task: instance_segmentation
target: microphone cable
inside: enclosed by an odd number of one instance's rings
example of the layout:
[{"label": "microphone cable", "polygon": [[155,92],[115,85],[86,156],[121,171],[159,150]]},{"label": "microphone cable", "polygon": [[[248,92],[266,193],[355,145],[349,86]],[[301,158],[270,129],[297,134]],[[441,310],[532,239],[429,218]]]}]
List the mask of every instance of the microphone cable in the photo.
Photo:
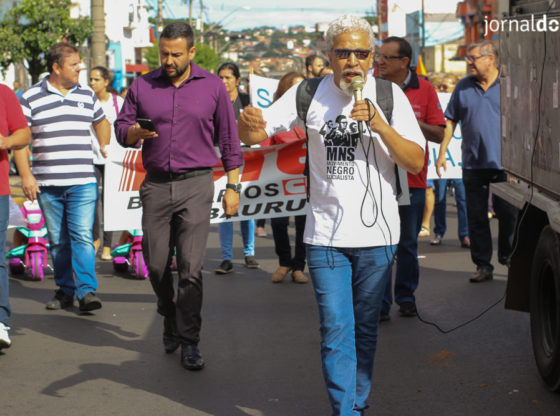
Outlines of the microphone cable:
[{"label": "microphone cable", "polygon": [[[367,228],[371,228],[377,224],[377,220],[379,213],[378,203],[377,203],[371,181],[371,176],[369,158],[369,154],[372,142],[369,140],[366,150],[363,137],[363,125],[361,120],[357,121],[359,141],[364,155],[366,166],[366,181],[364,193],[360,207],[360,219],[363,225]],[[351,86],[355,102],[362,100],[362,92],[364,85],[364,81],[362,76],[354,76],[351,81]],[[372,210],[373,218],[371,223],[367,223],[364,215],[365,205],[369,194],[371,196],[372,204]],[[376,163],[376,167],[379,175],[379,170],[376,157],[375,144],[373,150],[374,159]],[[368,119],[369,117],[369,105],[368,107]],[[368,131],[371,135],[371,131]],[[382,192],[381,187],[380,190]]]},{"label": "microphone cable", "polygon": [[[383,189],[376,148],[374,141],[374,134],[369,123],[362,123],[362,121],[358,121],[358,128],[360,145],[364,154],[366,166],[366,183],[360,209],[360,217],[362,224],[366,227],[370,228],[377,224],[378,218],[380,213],[389,234],[389,246],[393,247],[393,239],[391,230],[383,209]],[[371,150],[376,169],[379,188],[379,202],[377,202],[373,188],[371,177],[369,155]],[[371,224],[367,224],[364,218],[364,213],[365,205],[368,194],[371,194],[373,205],[372,210],[373,216],[373,220]],[[366,98],[365,100],[368,104],[368,120],[371,121],[377,112],[374,105],[370,99]],[[364,142],[363,131],[362,125],[365,124],[368,134],[370,138],[366,146]],[[396,253],[396,249],[392,254],[392,259],[394,260]],[[383,228],[379,228],[385,238],[385,234]],[[374,112],[372,116],[370,108],[374,107]]]},{"label": "microphone cable", "polygon": [[[362,127],[362,122],[358,121],[359,142],[365,157],[366,171],[366,183],[360,207],[360,220],[365,227],[370,228],[376,224],[379,213],[378,204],[375,197],[373,187],[371,180],[371,176],[369,158],[370,151],[372,142],[370,140],[367,145],[367,150],[364,143]],[[373,216],[371,223],[366,223],[365,214],[364,216],[365,204],[369,194],[371,195]],[[373,145],[373,156],[377,168],[376,152],[375,145]],[[382,191],[380,188],[380,195],[382,203]]]},{"label": "microphone cable", "polygon": [[[364,143],[361,122],[358,122],[359,130],[360,143],[365,156],[366,166],[366,188],[362,202],[360,213],[362,222],[367,227],[371,227],[375,225],[376,221],[370,225],[365,223],[362,215],[367,194],[371,190],[373,200],[376,202],[371,183],[371,177],[369,167],[369,153],[373,140],[373,134],[369,122],[365,123],[370,139],[366,150]],[[449,329],[444,329],[436,323],[423,318],[420,314],[416,307],[417,319],[422,323],[433,327],[443,334],[448,334],[457,330],[477,320],[503,301],[506,295],[505,290],[504,293],[500,298],[477,315]],[[380,190],[381,207],[380,212],[386,226],[389,231],[389,241],[391,247],[392,245],[392,234],[383,210],[383,195],[381,185],[381,177],[378,164],[375,145],[373,142],[373,160],[377,169],[378,179]],[[374,105],[370,99],[366,98],[368,104],[368,120],[371,121],[375,116],[377,111]],[[393,253],[393,260],[394,262],[397,254],[398,247]],[[372,117],[370,110],[370,104],[375,111]],[[393,286],[393,281],[391,276],[391,290]],[[373,210],[377,210],[376,205]]]},{"label": "microphone cable", "polygon": [[[365,190],[361,205],[360,212],[361,220],[363,225],[369,228],[373,227],[377,222],[378,213],[380,212],[386,226],[389,232],[389,245],[392,246],[392,234],[383,210],[383,191],[381,185],[381,173],[380,175],[375,144],[373,141],[373,134],[369,122],[365,123],[370,139],[366,147],[364,143],[362,124],[360,120],[358,124],[360,144],[365,157],[366,167],[366,183]],[[435,322],[422,318],[417,307],[416,311],[418,320],[424,324],[432,326],[442,334],[448,334],[468,325],[480,318],[503,301],[506,295],[506,290],[499,299],[475,316],[449,329],[444,329]],[[373,144],[373,161],[376,167],[380,192],[380,210],[375,197],[371,181],[371,177],[369,157],[370,149]],[[366,224],[363,217],[363,213],[366,199],[370,192],[374,205],[374,221],[370,224]],[[374,105],[369,98],[364,99],[373,107],[375,112],[372,117],[370,110],[371,107],[368,104],[368,120],[372,120],[375,116],[377,111]],[[395,260],[397,249],[393,253],[393,261]],[[514,251],[517,246],[517,239]],[[391,278],[391,288],[393,285]]]}]

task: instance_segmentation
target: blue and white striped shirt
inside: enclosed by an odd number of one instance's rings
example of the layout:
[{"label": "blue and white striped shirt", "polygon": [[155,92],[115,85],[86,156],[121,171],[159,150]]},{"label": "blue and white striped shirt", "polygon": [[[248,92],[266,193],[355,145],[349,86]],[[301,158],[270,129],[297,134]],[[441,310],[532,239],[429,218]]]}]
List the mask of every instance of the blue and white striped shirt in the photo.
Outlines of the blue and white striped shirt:
[{"label": "blue and white striped shirt", "polygon": [[48,78],[26,90],[20,100],[22,108],[32,132],[32,151],[33,157],[32,172],[40,186],[66,186],[86,184],[95,182],[93,163],[93,153],[91,143],[92,138],[90,128],[93,124],[103,120],[105,116],[99,101],[91,88],[77,85],[64,96],[48,82]]}]

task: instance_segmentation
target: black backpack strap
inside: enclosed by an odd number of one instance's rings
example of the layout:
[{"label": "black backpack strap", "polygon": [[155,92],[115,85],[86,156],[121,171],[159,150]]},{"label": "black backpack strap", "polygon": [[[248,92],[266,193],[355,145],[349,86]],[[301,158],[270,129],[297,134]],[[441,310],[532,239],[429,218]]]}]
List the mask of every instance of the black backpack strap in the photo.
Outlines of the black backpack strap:
[{"label": "black backpack strap", "polygon": [[380,107],[384,114],[386,118],[388,123],[390,123],[392,118],[393,106],[393,101],[392,82],[377,77],[375,78],[376,84],[376,99],[377,103]]},{"label": "black backpack strap", "polygon": [[307,148],[306,155],[304,173],[306,177],[307,185],[307,200],[309,203],[310,190],[309,153],[308,155],[309,146],[309,138],[307,128],[307,114],[314,95],[323,77],[318,77],[316,78],[310,78],[303,81],[298,85],[296,95],[296,104],[297,114],[304,124],[307,144]]},{"label": "black backpack strap", "polygon": [[322,81],[323,77],[319,77],[317,78],[310,78],[303,81],[298,85],[296,96],[296,105],[298,117],[303,121],[304,125],[306,125],[306,119],[308,111],[314,95],[317,89],[320,82]]},{"label": "black backpack strap", "polygon": [[[393,100],[392,83],[389,81],[375,77],[376,85],[376,99],[377,103],[383,112],[389,124],[391,123],[393,108]],[[395,163],[395,170],[397,194],[397,201],[403,196],[403,185],[408,186],[408,179],[406,171],[398,167]]]}]

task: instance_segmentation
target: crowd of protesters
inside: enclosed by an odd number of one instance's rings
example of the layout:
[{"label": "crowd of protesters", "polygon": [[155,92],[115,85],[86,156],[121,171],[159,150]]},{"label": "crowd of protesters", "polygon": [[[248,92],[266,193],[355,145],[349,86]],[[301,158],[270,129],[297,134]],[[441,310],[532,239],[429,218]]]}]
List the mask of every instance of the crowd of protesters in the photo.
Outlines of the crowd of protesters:
[{"label": "crowd of protesters", "polygon": [[[459,221],[458,234],[461,247],[468,248],[477,269],[470,281],[474,283],[492,280],[491,245],[488,224],[488,183],[506,179],[498,159],[476,161],[477,145],[499,155],[499,119],[489,117],[497,112],[494,99],[485,101],[489,115],[483,127],[464,114],[482,95],[499,96],[498,54],[490,41],[471,45],[467,52],[468,76],[461,81],[453,74],[434,75],[430,83],[415,72],[411,47],[404,38],[390,37],[376,48],[371,26],[362,18],[342,16],[328,26],[325,55],[309,55],[301,71],[290,71],[280,78],[272,105],[264,110],[251,106],[248,95],[240,91],[241,74],[235,62],[223,63],[214,74],[193,63],[196,52],[192,28],[182,21],[166,25],[159,39],[160,68],[139,77],[119,93],[114,89],[112,72],[101,65],[89,70],[89,86],[78,83],[82,63],[76,46],[57,42],[45,53],[49,75],[23,92],[17,80],[12,89],[0,84],[0,246],[5,247],[10,189],[8,185],[9,149],[13,154],[26,199],[39,201],[48,230],[56,291],[45,307],[50,310],[70,309],[77,303],[81,313],[102,308],[94,262],[112,260],[113,233],[101,230],[105,159],[113,146],[141,148],[146,177],[141,186],[143,250],[150,282],[157,297],[157,311],[163,318],[162,342],[166,354],[181,349],[180,364],[189,371],[201,370],[206,365],[199,348],[203,292],[202,269],[210,227],[209,216],[214,190],[212,168],[221,162],[228,180],[222,197],[225,218],[237,215],[241,193],[240,170],[243,164],[243,147],[280,145],[306,139],[307,214],[294,217],[294,231],[290,231],[290,217],[270,218],[278,267],[271,275],[271,282],[281,283],[289,273],[294,283],[312,283],[320,318],[321,352],[324,376],[334,415],[363,415],[368,404],[379,322],[389,320],[393,294],[391,274],[396,263],[395,299],[402,317],[417,316],[414,292],[419,284],[418,237],[431,236],[430,219],[434,211],[433,245],[441,245],[446,231],[446,194],[449,183],[454,187]],[[438,175],[445,164],[447,147],[458,122],[463,128],[463,181],[459,178],[427,181],[428,141],[443,143],[437,163]],[[239,221],[245,268],[260,269],[257,236],[267,237],[263,219]],[[508,264],[516,212],[502,201],[493,201],[500,220],[499,263]],[[8,274],[3,255],[0,261],[0,349],[10,347]],[[214,272],[223,276],[233,272],[234,222],[218,224],[222,256]],[[408,172],[409,205],[398,205],[396,165]],[[328,166],[351,163],[361,175],[330,177]],[[312,90],[304,117],[298,112],[301,90]],[[362,79],[364,100],[353,95],[355,77]],[[379,94],[390,96],[392,113],[386,113]],[[452,94],[446,109],[443,102],[436,92]],[[154,128],[139,124],[138,119],[150,119]],[[471,135],[480,133],[484,139],[475,144]],[[377,177],[379,182],[363,184],[364,178]],[[372,164],[370,146],[379,149]],[[343,146],[353,151],[335,152],[331,148]]]}]

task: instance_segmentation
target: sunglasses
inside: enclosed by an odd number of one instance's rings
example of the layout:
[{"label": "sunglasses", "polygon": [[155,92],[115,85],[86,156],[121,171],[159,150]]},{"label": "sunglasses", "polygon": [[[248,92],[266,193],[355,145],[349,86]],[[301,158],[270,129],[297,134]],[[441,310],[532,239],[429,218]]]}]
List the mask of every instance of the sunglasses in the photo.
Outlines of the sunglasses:
[{"label": "sunglasses", "polygon": [[337,59],[348,59],[352,53],[353,54],[355,55],[357,59],[362,60],[364,60],[368,58],[371,52],[371,50],[367,49],[342,49],[336,48],[338,49],[334,49],[334,53]]}]

